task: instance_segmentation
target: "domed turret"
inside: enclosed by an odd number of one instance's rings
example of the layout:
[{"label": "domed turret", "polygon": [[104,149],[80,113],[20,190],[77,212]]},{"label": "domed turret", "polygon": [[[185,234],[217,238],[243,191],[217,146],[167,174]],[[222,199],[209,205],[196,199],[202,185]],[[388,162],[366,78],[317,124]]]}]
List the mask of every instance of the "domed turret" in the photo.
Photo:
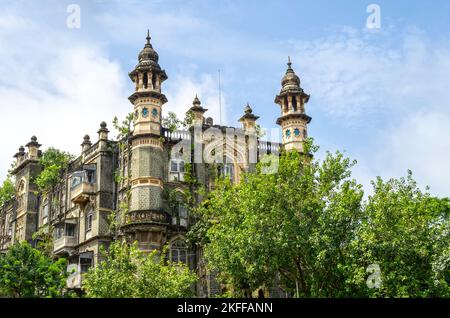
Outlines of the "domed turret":
[{"label": "domed turret", "polygon": [[296,150],[302,152],[303,150],[303,143],[307,137],[307,125],[312,119],[305,112],[305,105],[309,100],[309,95],[304,92],[300,85],[300,79],[294,72],[290,58],[288,57],[287,70],[281,81],[282,87],[279,94],[275,98],[275,102],[281,107],[281,115],[277,120],[277,124],[282,127],[283,137],[283,144],[286,150]]},{"label": "domed turret", "polygon": [[156,63],[158,63],[159,57],[158,53],[154,50],[150,42],[151,38],[149,34],[149,30],[148,30],[146,39],[147,41],[144,47],[139,54],[138,57],[139,64],[147,63],[156,65],[160,66]]}]

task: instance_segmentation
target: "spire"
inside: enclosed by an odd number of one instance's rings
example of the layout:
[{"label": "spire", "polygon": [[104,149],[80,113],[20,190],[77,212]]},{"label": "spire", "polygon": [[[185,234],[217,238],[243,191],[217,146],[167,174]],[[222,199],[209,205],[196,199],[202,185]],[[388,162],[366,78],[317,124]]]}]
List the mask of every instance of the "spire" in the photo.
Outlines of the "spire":
[{"label": "spire", "polygon": [[251,107],[247,101],[246,107],[245,105],[244,110],[244,115],[238,120],[241,121],[241,122],[247,120],[255,121],[260,117],[253,114],[253,111]]},{"label": "spire", "polygon": [[289,55],[288,57],[288,61],[287,66],[288,64],[288,70],[292,70],[292,66],[291,68],[292,63]]},{"label": "spire", "polygon": [[207,109],[206,109],[201,106],[201,102],[196,94],[192,104],[193,105],[190,109],[190,111],[203,113],[207,111]]},{"label": "spire", "polygon": [[149,28],[147,31],[147,35],[146,40],[147,41],[146,45],[147,47],[147,45],[151,47],[150,39],[151,39],[149,32]]},{"label": "spire", "polygon": [[197,94],[196,93],[193,103],[193,105],[201,105],[201,103],[199,99],[198,98]]}]

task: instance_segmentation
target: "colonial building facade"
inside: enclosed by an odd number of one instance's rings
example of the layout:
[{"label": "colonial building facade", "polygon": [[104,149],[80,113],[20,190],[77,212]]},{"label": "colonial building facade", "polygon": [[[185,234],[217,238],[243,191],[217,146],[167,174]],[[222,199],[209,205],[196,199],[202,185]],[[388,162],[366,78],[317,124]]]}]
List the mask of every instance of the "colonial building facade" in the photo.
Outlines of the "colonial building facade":
[{"label": "colonial building facade", "polygon": [[[66,257],[77,271],[68,281],[69,288],[81,288],[82,274],[101,260],[100,247],[107,247],[112,240],[124,239],[130,242],[136,241],[140,249],[148,251],[169,246],[168,259],[187,263],[200,276],[196,291],[198,297],[209,297],[220,291],[212,275],[206,269],[200,248],[189,246],[186,242],[186,233],[195,221],[189,214],[189,206],[184,200],[186,191],[195,193],[194,187],[202,186],[207,189],[213,189],[216,175],[223,175],[239,183],[241,172],[253,170],[256,163],[268,154],[278,155],[280,149],[302,151],[304,141],[307,137],[307,125],[311,119],[304,111],[309,97],[300,86],[300,80],[293,70],[289,59],[287,71],[281,82],[281,90],[274,100],[282,112],[276,123],[282,127],[282,143],[265,142],[257,136],[257,118],[249,104],[245,106],[240,129],[214,124],[212,118],[203,116],[207,112],[196,95],[191,107],[187,109],[191,119],[187,130],[172,130],[162,125],[162,110],[167,99],[163,92],[162,83],[169,78],[159,64],[159,56],[153,48],[148,34],[145,45],[138,56],[138,65],[128,74],[134,85],[134,91],[129,98],[132,105],[133,129],[119,140],[112,140],[105,122],[101,122],[95,143],[87,135],[83,138],[80,155],[61,173],[61,181],[47,193],[40,192],[34,181],[42,170],[39,160],[42,154],[41,145],[35,136],[14,155],[15,163],[12,173],[15,178],[16,193],[14,199],[0,207],[0,251],[6,251],[12,243],[25,240],[36,246],[43,233],[52,237],[54,257]],[[194,185],[185,178],[187,174],[196,181]],[[194,201],[198,202],[202,199],[194,195]]]}]

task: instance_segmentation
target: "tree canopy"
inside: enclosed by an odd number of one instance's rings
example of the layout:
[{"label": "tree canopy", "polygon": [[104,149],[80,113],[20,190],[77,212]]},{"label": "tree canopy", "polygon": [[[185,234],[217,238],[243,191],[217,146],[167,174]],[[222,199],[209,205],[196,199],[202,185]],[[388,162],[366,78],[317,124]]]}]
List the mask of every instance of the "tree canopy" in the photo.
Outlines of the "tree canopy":
[{"label": "tree canopy", "polygon": [[61,297],[65,288],[67,275],[66,270],[66,260],[62,258],[55,261],[51,258],[40,251],[31,247],[29,243],[23,242],[14,244],[10,247],[5,255],[0,255],[0,295],[4,297],[24,298],[41,297]]},{"label": "tree canopy", "polygon": [[36,178],[35,182],[38,187],[40,191],[45,192],[51,190],[61,179],[61,174],[62,170],[66,168],[68,164],[74,157],[70,154],[52,147],[51,147],[42,153],[42,156],[38,159],[43,168],[39,175]]},{"label": "tree canopy", "polygon": [[[449,200],[434,198],[418,189],[410,174],[406,178],[383,181],[379,178],[373,183],[374,193],[365,200],[362,186],[351,177],[352,162],[341,153],[327,153],[322,161],[312,159],[310,155],[288,152],[281,155],[276,173],[267,173],[263,163],[258,164],[256,173],[246,174],[238,185],[233,185],[226,179],[218,180],[215,190],[209,193],[196,211],[199,222],[191,230],[190,237],[199,238],[198,232],[207,237],[196,242],[203,247],[210,269],[219,272],[219,278],[235,296],[246,296],[258,288],[272,286],[276,283],[293,296],[306,297],[406,297],[449,296],[450,271],[449,250]],[[307,149],[313,153],[317,148],[308,143]],[[371,282],[374,277],[378,282]]]},{"label": "tree canopy", "polygon": [[160,254],[155,250],[147,254],[139,250],[136,244],[129,245],[126,242],[116,241],[110,244],[108,251],[102,251],[104,260],[97,266],[90,269],[83,280],[83,287],[87,297],[100,298],[164,298],[168,297],[175,298],[192,296],[192,286],[196,279],[195,274],[191,272],[187,266],[181,263],[167,263],[165,260],[165,253]]},{"label": "tree canopy", "polygon": [[14,184],[10,177],[8,177],[3,183],[0,187],[0,207],[4,205],[5,203],[9,201],[14,197],[15,193],[15,189]]}]

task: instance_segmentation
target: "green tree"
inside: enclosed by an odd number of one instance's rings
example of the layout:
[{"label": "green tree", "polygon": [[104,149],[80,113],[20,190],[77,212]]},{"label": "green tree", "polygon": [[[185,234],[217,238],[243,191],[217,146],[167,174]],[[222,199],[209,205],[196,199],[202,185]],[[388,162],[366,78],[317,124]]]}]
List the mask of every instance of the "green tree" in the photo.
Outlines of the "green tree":
[{"label": "green tree", "polygon": [[44,151],[39,161],[42,166],[42,170],[36,178],[35,182],[41,192],[46,192],[50,190],[58,184],[61,180],[62,172],[67,166],[70,161],[75,157],[66,152],[51,147]]},{"label": "green tree", "polygon": [[5,255],[0,257],[0,294],[6,297],[13,297],[17,298],[24,297],[61,297],[65,288],[67,275],[66,270],[67,263],[65,259],[61,258],[55,261],[40,251],[31,247],[26,241],[12,245]]},{"label": "green tree", "polygon": [[176,297],[188,297],[192,296],[192,292],[191,288],[196,279],[195,274],[191,273],[188,267],[182,263],[174,264],[165,262],[165,252],[159,255],[157,251],[153,251],[147,254],[140,251],[136,244],[129,245],[124,242],[117,241],[112,243],[107,251],[103,251],[104,259],[99,266],[91,268],[86,275],[83,281],[83,287],[87,297],[130,298],[153,298]]},{"label": "green tree", "polygon": [[[394,179],[384,182],[379,178],[373,183],[375,192],[364,202],[362,188],[351,176],[351,170],[354,163],[340,153],[328,153],[322,161],[312,159],[310,155],[288,152],[280,156],[278,169],[272,174],[266,164],[273,164],[273,160],[263,160],[258,164],[256,173],[244,175],[239,184],[233,185],[226,179],[217,180],[215,189],[205,196],[205,200],[195,211],[199,222],[192,227],[188,236],[193,242],[203,246],[209,269],[218,271],[220,280],[234,296],[247,296],[260,287],[269,287],[276,281],[294,296],[307,297],[448,297],[450,285],[450,206],[448,198],[440,199],[423,192],[418,188],[410,173],[406,178]],[[373,284],[371,266],[379,266],[379,285]],[[306,148],[313,154],[317,148],[308,143]]]},{"label": "green tree", "polygon": [[[450,223],[449,219],[450,211],[449,199],[440,199],[432,197],[418,188],[410,170],[406,178],[394,179],[385,182],[380,178],[373,182],[373,195],[369,196],[357,235],[353,245],[355,260],[349,280],[353,285],[353,294],[383,297],[423,297],[450,296]],[[379,277],[381,283],[379,288],[370,288],[365,284],[367,267],[372,264],[377,264],[380,270]]]},{"label": "green tree", "polygon": [[3,183],[0,187],[0,207],[4,205],[5,203],[9,201],[14,197],[15,193],[15,189],[14,184],[10,177],[8,177]]},{"label": "green tree", "polygon": [[[321,164],[317,161],[312,161],[310,155],[289,152],[281,154],[277,173],[267,173],[263,163],[258,164],[256,173],[244,175],[242,182],[234,186],[227,180],[217,180],[216,189],[209,194],[198,210],[202,224],[206,226],[207,239],[204,248],[209,267],[219,272],[219,278],[233,290],[236,296],[247,296],[256,289],[263,286],[270,287],[278,277],[286,290],[297,296],[339,296],[346,277],[341,269],[350,260],[349,246],[354,236],[361,213],[362,187],[350,178],[350,169],[354,163],[339,153],[333,155],[329,153]],[[197,227],[193,227],[196,232],[206,232]],[[317,150],[309,144],[307,149]]]}]

